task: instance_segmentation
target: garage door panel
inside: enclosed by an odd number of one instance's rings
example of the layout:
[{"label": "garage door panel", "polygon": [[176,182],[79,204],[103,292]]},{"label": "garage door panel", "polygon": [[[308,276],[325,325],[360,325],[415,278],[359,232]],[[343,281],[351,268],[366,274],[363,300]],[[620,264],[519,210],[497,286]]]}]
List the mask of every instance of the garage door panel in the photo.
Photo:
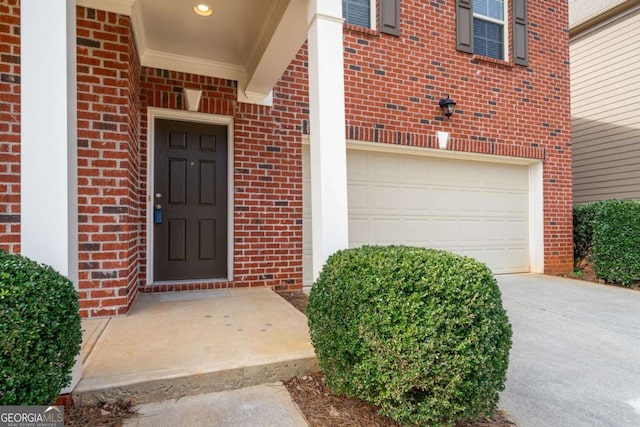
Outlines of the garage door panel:
[{"label": "garage door panel", "polygon": [[505,261],[506,253],[504,249],[498,248],[486,248],[476,253],[473,255],[469,255],[483,262],[488,265],[492,265],[494,269],[499,270],[507,270],[507,265]]},{"label": "garage door panel", "polygon": [[418,219],[414,219],[406,221],[406,229],[405,240],[407,244],[414,246],[424,246],[429,240],[432,233],[432,229],[433,225],[431,220],[420,218]]},{"label": "garage door panel", "polygon": [[445,200],[445,203],[450,204],[453,210],[457,212],[463,212],[467,214],[471,212],[478,213],[478,207],[483,205],[483,194],[476,189],[460,189],[456,190],[449,190],[450,200]]},{"label": "garage door panel", "polygon": [[[527,166],[465,160],[447,159],[415,155],[348,150],[347,166],[349,215],[349,247],[355,247],[367,244],[405,244],[446,250],[475,258],[485,263],[496,273],[529,272],[529,171]],[[308,183],[308,150],[304,150],[305,200],[305,222],[310,222],[310,187]],[[304,232],[305,252],[305,285],[310,285],[310,227],[305,223]]]},{"label": "garage door panel", "polygon": [[[348,182],[351,182],[355,180],[362,180],[366,181],[369,180],[369,168],[367,152],[354,151],[349,153],[349,158],[348,160],[349,166],[347,169],[347,174]],[[308,158],[309,155],[309,150],[305,150]]]},{"label": "garage door panel", "polygon": [[370,168],[369,171],[369,177],[374,179],[374,181],[380,182],[403,182],[403,174],[400,165],[400,160],[396,155],[380,154],[375,156],[368,156]]},{"label": "garage door panel", "polygon": [[506,239],[508,239],[508,242],[512,244],[519,244],[526,247],[528,244],[528,222],[523,220],[518,220],[514,219],[509,221],[505,224],[506,231],[505,232]]},{"label": "garage door panel", "polygon": [[513,247],[509,249],[506,257],[507,263],[507,270],[518,271],[529,271],[529,251],[528,246],[523,246],[519,248]]},{"label": "garage door panel", "polygon": [[506,193],[506,198],[505,211],[514,214],[522,216],[527,216],[529,209],[529,196],[528,192],[520,192],[516,193]]},{"label": "garage door panel", "polygon": [[435,215],[452,214],[458,210],[461,204],[459,200],[455,196],[455,191],[451,191],[450,189],[438,188],[432,188],[430,192],[431,196],[430,198],[432,202],[430,211]]},{"label": "garage door panel", "polygon": [[462,219],[457,222],[457,233],[461,238],[460,243],[474,245],[483,242],[485,239],[485,231],[481,220],[466,219]]},{"label": "garage door panel", "polygon": [[405,208],[409,211],[427,212],[431,209],[433,202],[429,189],[423,188],[410,187],[404,189],[405,201]]},{"label": "garage door panel", "polygon": [[368,207],[376,211],[396,211],[403,208],[405,197],[403,189],[397,186],[381,185],[373,185],[369,187],[368,195],[370,202]]},{"label": "garage door panel", "polygon": [[429,166],[429,162],[426,162],[424,158],[414,157],[407,157],[404,162],[402,170],[406,179],[405,181],[409,183],[422,183],[429,180],[433,177],[433,172]]},{"label": "garage door panel", "polygon": [[459,238],[459,234],[457,231],[458,221],[445,218],[433,218],[431,223],[429,241],[433,242],[433,244],[442,245],[451,245],[455,246]]},{"label": "garage door panel", "polygon": [[403,231],[403,224],[401,220],[393,218],[375,218],[369,220],[370,227],[369,232],[370,237],[367,242],[369,244],[378,244],[387,245],[400,243],[401,239],[405,234]]},{"label": "garage door panel", "polygon": [[368,243],[369,239],[370,231],[369,222],[367,218],[355,218],[350,216],[348,223],[349,229],[349,243],[350,247],[356,247],[364,245]]},{"label": "garage door panel", "polygon": [[368,207],[369,203],[369,195],[368,197],[369,189],[366,184],[350,184],[348,188],[348,204],[349,208],[355,210],[360,209],[366,211]]},{"label": "garage door panel", "polygon": [[306,286],[313,284],[312,259],[312,254],[310,249],[303,251],[303,284]]}]

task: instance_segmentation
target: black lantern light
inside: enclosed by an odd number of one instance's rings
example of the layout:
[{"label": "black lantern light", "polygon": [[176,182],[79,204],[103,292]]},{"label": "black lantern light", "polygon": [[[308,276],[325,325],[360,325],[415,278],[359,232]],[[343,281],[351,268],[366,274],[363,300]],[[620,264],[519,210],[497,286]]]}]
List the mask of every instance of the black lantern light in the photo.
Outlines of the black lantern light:
[{"label": "black lantern light", "polygon": [[442,109],[445,114],[449,119],[452,114],[453,114],[455,105],[456,105],[456,102],[451,99],[447,93],[446,98],[439,99],[439,105]]}]

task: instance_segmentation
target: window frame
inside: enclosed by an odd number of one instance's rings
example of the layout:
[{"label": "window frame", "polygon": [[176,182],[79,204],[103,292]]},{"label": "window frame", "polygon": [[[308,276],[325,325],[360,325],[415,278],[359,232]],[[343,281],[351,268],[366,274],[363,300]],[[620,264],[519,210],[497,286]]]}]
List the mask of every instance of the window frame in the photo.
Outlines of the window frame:
[{"label": "window frame", "polygon": [[508,61],[510,52],[509,51],[510,36],[509,19],[509,0],[502,0],[503,4],[503,20],[501,21],[491,17],[473,12],[473,5],[471,10],[472,16],[472,20],[477,18],[484,21],[496,24],[501,25],[503,30],[502,33],[503,41],[502,58],[495,58],[477,53],[475,51],[475,42],[473,49],[474,50],[473,54],[476,55],[483,56],[504,61]]},{"label": "window frame", "polygon": [[369,6],[369,27],[362,26],[357,24],[355,24],[348,22],[347,17],[343,16],[346,24],[362,28],[366,28],[370,30],[377,30],[377,24],[378,26],[377,19],[377,0],[368,0]]}]

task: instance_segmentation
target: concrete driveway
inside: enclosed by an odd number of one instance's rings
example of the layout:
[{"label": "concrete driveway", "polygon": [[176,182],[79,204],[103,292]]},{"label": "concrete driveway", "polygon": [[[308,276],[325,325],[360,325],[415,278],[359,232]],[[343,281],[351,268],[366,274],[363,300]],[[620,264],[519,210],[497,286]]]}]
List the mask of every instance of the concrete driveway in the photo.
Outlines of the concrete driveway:
[{"label": "concrete driveway", "polygon": [[640,426],[640,292],[579,281],[539,275],[506,275],[497,277],[503,296],[503,302],[513,327],[513,342],[505,392],[501,393],[500,407],[508,411],[511,417],[520,427],[587,426]]}]

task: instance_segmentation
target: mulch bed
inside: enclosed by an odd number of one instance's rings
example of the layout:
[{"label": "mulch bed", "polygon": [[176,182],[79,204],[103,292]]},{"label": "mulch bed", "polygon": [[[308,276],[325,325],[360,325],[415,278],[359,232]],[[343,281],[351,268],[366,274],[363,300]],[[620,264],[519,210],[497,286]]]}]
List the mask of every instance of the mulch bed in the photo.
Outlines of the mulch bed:
[{"label": "mulch bed", "polygon": [[[334,395],[326,385],[322,372],[298,377],[293,377],[284,383],[292,398],[298,406],[311,427],[397,427],[401,425],[391,419],[378,414],[376,408],[358,399]],[[517,425],[507,419],[504,413],[499,411],[490,419],[481,419],[456,423],[454,427],[512,427]]]},{"label": "mulch bed", "polygon": [[562,274],[563,277],[586,281],[587,281],[604,285],[618,287],[640,291],[640,282],[636,282],[628,287],[620,284],[608,282],[598,277],[594,270],[592,262],[589,260],[582,260],[576,267],[576,271],[566,274]]},{"label": "mulch bed", "polygon": [[[322,373],[314,373],[299,377],[294,377],[283,383],[311,427],[396,427],[400,425],[392,420],[377,413],[377,408],[357,399],[334,395],[327,386]],[[517,425],[509,420],[503,411],[498,411],[489,419],[481,419],[456,423],[455,427],[512,427]],[[302,292],[281,291],[277,293],[304,314],[309,297]]]},{"label": "mulch bed", "polygon": [[72,406],[69,410],[65,409],[65,426],[74,427],[121,427],[126,419],[136,417],[138,414],[131,402],[125,402],[121,400],[115,403],[101,403],[91,406]]}]

